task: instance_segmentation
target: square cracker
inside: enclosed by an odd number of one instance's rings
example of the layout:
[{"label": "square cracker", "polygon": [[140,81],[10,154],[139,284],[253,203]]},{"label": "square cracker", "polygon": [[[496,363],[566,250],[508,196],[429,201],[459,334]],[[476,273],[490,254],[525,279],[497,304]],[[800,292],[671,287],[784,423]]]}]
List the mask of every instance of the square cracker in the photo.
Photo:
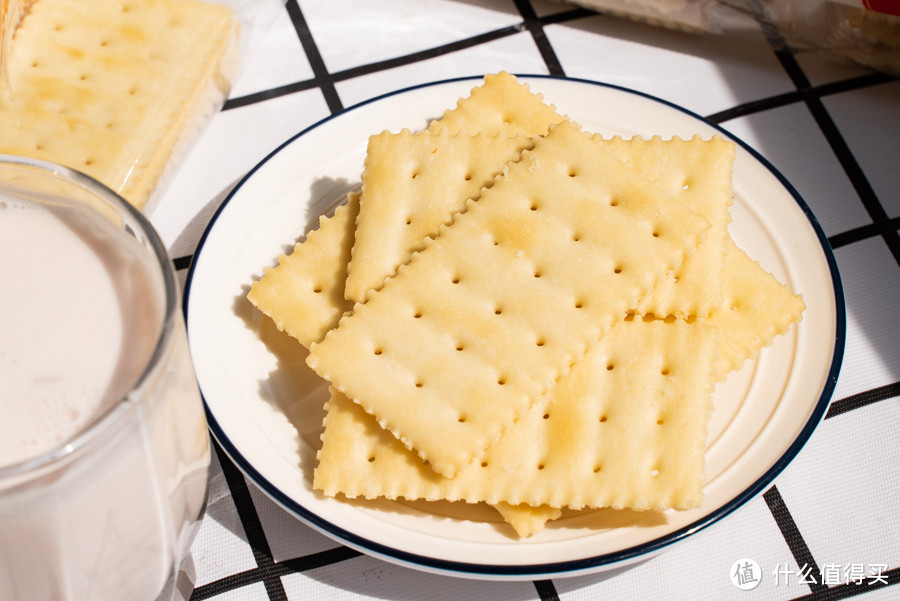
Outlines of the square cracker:
[{"label": "square cracker", "polygon": [[676,202],[655,185],[628,168],[576,126],[565,121],[557,125],[505,173],[405,266],[365,303],[358,303],[320,343],[313,345],[307,360],[310,367],[377,418],[379,424],[416,452],[438,473],[449,477],[480,456],[611,326],[696,248],[710,223]]},{"label": "square cracker", "polygon": [[10,94],[0,94],[0,151],[60,163],[96,178],[140,209],[146,205],[179,143],[191,138],[228,93],[227,75],[222,70],[227,64],[237,21],[231,10],[221,5],[191,0],[42,0],[33,3],[17,29],[7,60]]},{"label": "square cracker", "polygon": [[[332,395],[326,420],[326,431],[313,486],[329,495],[439,500],[443,499],[536,506],[532,519],[549,518],[549,508],[609,507],[645,510],[688,509],[701,503],[707,423],[711,411],[712,363],[715,350],[714,329],[704,324],[636,318],[616,323],[544,397],[538,410],[528,411],[506,435],[488,449],[480,462],[468,465],[451,479],[438,476],[382,429],[357,406],[336,392]],[[517,507],[518,519],[527,518],[528,508]]]},{"label": "square cracker", "polygon": [[450,222],[454,214],[464,209],[467,200],[478,196],[483,188],[491,185],[495,177],[509,161],[517,161],[523,149],[531,148],[531,138],[524,135],[451,135],[447,133],[433,134],[428,131],[414,133],[404,130],[399,133],[384,132],[369,138],[362,180],[359,214],[357,218],[353,252],[349,265],[345,291],[346,298],[355,301],[364,300],[368,291],[380,288],[384,278],[390,276],[416,252],[423,248],[425,239],[436,235],[440,227]]},{"label": "square cracker", "polygon": [[246,298],[263,313],[272,319],[278,329],[289,334],[307,348],[313,343],[322,339],[328,331],[336,327],[341,316],[352,308],[353,303],[344,299],[344,286],[354,238],[354,225],[359,209],[359,193],[348,193],[347,202],[337,207],[332,216],[321,215],[318,228],[308,232],[304,239],[293,246],[291,252],[279,256],[277,266],[265,268],[262,277],[253,283]]}]

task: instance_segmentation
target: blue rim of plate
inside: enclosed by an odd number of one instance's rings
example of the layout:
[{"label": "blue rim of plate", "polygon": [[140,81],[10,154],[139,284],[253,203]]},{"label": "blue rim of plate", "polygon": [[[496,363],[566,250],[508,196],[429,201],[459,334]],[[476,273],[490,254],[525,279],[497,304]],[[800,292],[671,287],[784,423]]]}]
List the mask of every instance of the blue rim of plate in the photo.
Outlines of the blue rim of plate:
[{"label": "blue rim of plate", "polygon": [[[833,288],[836,318],[834,348],[829,372],[818,400],[805,425],[785,452],[762,476],[731,500],[692,523],[659,538],[615,552],[576,560],[510,566],[477,564],[437,559],[396,549],[373,541],[328,522],[291,499],[259,473],[233,444],[218,423],[204,397],[204,405],[210,430],[217,443],[241,472],[280,506],[314,529],[358,551],[411,567],[449,575],[500,579],[566,577],[592,573],[604,567],[614,567],[657,552],[717,522],[762,493],[799,453],[823,418],[831,401],[843,358],[846,329],[846,313],[841,279],[834,254],[821,226],[808,205],[785,176],[757,151],[719,125],[681,106],[649,94],[617,85],[585,79],[537,74],[515,74],[519,78],[557,80],[603,87],[644,98],[681,112],[717,130],[740,146],[771,173],[792,197],[806,217],[818,240],[829,268]],[[289,138],[266,156],[246,174],[230,192],[211,218],[199,241],[186,277],[183,304],[184,317],[187,322],[191,285],[198,257],[218,218],[241,188],[265,164],[286,147],[302,136],[347,113],[373,103],[418,89],[465,81],[481,81],[483,75],[447,79],[411,86],[373,97],[320,120]]]}]

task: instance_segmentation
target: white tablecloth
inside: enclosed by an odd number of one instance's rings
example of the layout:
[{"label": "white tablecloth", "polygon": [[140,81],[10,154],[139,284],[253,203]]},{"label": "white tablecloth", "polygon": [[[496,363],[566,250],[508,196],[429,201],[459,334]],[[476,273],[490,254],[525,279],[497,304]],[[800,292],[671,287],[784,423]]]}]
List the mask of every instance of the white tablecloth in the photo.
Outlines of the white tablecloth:
[{"label": "white tablecloth", "polygon": [[[900,476],[900,302],[900,80],[833,60],[815,52],[776,51],[777,43],[749,18],[742,32],[725,35],[698,35],[596,14],[567,5],[534,0],[292,0],[259,3],[261,28],[250,36],[241,72],[228,102],[198,140],[150,215],[184,279],[192,256],[212,215],[235,184],[257,163],[289,137],[328,116],[380,94],[430,81],[495,72],[562,75],[624,86],[669,101],[712,120],[754,148],[784,174],[808,203],[834,248],[846,297],[847,331],[845,357],[830,411],[798,456],[764,493],[722,520],[642,564],[592,575],[539,581],[487,582],[437,576],[385,562],[347,548],[305,525],[267,498],[219,452],[214,466],[208,509],[190,555],[185,590],[194,600],[241,601],[320,599],[491,599],[495,600],[680,599],[831,599],[857,597],[870,601],[900,597]],[[730,570],[742,558],[756,560],[762,580],[752,592],[737,589]]]}]

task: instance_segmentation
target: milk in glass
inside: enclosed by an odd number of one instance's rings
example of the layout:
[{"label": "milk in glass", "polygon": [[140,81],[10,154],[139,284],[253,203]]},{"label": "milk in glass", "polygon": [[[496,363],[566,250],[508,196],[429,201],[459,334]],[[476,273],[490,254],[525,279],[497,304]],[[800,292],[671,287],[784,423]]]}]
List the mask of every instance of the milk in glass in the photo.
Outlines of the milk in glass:
[{"label": "milk in glass", "polygon": [[0,442],[0,597],[3,601],[148,600],[168,597],[178,559],[186,553],[205,502],[209,456],[208,435],[179,311],[167,289],[159,258],[113,221],[102,219],[80,204],[40,203],[0,195]]}]

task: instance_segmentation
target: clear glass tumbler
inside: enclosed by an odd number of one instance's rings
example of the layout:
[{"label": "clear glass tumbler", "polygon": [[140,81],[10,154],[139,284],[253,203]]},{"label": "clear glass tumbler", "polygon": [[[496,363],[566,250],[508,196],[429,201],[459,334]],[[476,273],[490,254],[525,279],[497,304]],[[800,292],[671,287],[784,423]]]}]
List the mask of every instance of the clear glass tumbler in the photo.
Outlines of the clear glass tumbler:
[{"label": "clear glass tumbler", "polygon": [[189,355],[177,282],[166,249],[145,217],[100,183],[63,167],[0,154],[0,434],[0,598],[4,601],[148,601],[176,599],[178,576],[206,505],[210,448],[205,416]]}]

